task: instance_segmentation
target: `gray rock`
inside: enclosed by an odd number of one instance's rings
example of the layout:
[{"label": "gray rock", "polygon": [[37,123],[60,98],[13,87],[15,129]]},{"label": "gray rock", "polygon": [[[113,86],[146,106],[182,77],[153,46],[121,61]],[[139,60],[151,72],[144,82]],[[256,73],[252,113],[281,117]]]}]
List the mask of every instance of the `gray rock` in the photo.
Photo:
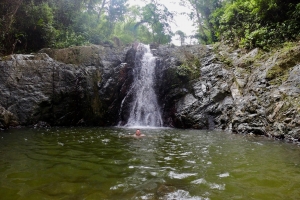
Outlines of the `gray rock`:
[{"label": "gray rock", "polygon": [[[0,61],[0,73],[3,74],[0,78],[0,105],[13,114],[21,125],[37,124],[40,120],[53,125],[80,125],[84,123],[86,125],[113,125],[118,115],[119,103],[123,97],[119,90],[124,83],[123,81],[127,76],[126,70],[131,66],[122,64],[126,61],[126,54],[127,50],[100,46],[90,46],[88,47],[73,47],[59,50],[49,49],[41,50],[41,53],[26,55],[22,55],[18,54],[9,56]],[[110,86],[115,87],[115,89],[109,91]]]}]

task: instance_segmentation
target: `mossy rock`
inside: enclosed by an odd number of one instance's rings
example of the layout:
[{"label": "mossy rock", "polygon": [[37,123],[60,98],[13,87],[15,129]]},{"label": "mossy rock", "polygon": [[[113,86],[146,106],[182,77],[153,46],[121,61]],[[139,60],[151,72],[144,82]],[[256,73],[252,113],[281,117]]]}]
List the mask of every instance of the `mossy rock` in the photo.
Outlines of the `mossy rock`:
[{"label": "mossy rock", "polygon": [[275,65],[267,71],[266,77],[268,80],[272,80],[272,79],[284,76],[286,76],[288,71],[286,70],[288,69],[283,68],[278,65]]},{"label": "mossy rock", "polygon": [[90,45],[92,46],[78,46],[61,49],[43,49],[39,52],[46,53],[52,58],[58,61],[62,62],[66,64],[73,64],[78,65],[82,64],[89,65],[95,65],[95,64],[99,65],[100,63],[100,52],[104,51],[104,47],[95,45]]},{"label": "mossy rock", "polygon": [[200,68],[201,64],[200,64],[199,60],[197,60],[193,63],[185,63],[177,67],[176,74],[181,77],[185,77],[189,80],[192,80],[198,78],[200,75]]},{"label": "mossy rock", "polygon": [[185,77],[189,80],[192,80],[197,78],[201,75],[200,72],[201,65],[200,60],[197,56],[195,56],[192,54],[185,53],[185,58],[180,66],[177,66],[176,73],[177,75],[181,77]]},{"label": "mossy rock", "polygon": [[283,82],[287,80],[289,76],[289,70],[300,62],[300,48],[298,45],[297,47],[289,49],[289,50],[282,52],[282,53],[278,58],[278,60],[274,66],[273,66],[269,69],[268,70],[266,74],[266,79],[271,82],[269,83],[275,85],[279,85]]}]

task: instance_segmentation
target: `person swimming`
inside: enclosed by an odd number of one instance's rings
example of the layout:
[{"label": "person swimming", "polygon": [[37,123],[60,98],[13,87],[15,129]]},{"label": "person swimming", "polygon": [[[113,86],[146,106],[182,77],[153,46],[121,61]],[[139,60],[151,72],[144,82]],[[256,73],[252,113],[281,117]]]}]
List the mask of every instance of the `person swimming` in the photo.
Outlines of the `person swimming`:
[{"label": "person swimming", "polygon": [[147,135],[142,134],[140,130],[141,129],[137,129],[135,134],[132,136],[137,137],[142,137]]},{"label": "person swimming", "polygon": [[132,135],[124,135],[119,137],[129,137],[140,138],[146,136],[146,135],[141,133],[140,129],[137,129],[135,133]]}]

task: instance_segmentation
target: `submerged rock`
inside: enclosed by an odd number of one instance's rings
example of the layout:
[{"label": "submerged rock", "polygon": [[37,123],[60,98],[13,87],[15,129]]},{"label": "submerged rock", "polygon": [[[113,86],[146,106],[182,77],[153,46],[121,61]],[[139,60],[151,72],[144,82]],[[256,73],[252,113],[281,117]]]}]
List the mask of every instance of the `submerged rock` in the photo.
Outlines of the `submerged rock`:
[{"label": "submerged rock", "polygon": [[176,187],[167,185],[162,185],[160,186],[159,186],[156,192],[157,196],[160,198],[164,197],[169,194],[175,191],[176,191]]}]

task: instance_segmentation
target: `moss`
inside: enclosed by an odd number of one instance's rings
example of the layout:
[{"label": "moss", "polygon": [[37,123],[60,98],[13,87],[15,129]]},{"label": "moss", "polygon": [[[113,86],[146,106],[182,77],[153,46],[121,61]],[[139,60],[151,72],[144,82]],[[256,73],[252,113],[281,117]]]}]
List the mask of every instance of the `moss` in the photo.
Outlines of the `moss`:
[{"label": "moss", "polygon": [[222,56],[219,54],[218,55],[218,60],[219,60],[224,64],[225,64],[224,68],[227,69],[232,69],[233,67],[233,60],[228,57]]},{"label": "moss", "polygon": [[93,45],[94,46],[83,46],[77,47],[79,46],[60,49],[43,49],[39,52],[44,53],[46,53],[52,58],[58,61],[68,64],[73,64],[77,65],[84,64],[90,64],[91,60],[98,60],[99,58],[97,55],[101,53],[100,51],[102,48],[101,46],[97,46]]},{"label": "moss", "polygon": [[[213,50],[215,54],[216,55],[218,60],[222,62],[222,63],[226,65],[224,67],[228,69],[233,68],[233,61],[229,56],[223,55],[220,53],[224,47],[223,46],[219,44],[215,44],[213,47]],[[229,48],[227,52],[228,53],[232,53],[233,51],[233,50]]]},{"label": "moss", "polygon": [[189,66],[185,64],[178,66],[176,71],[177,75],[182,76],[189,76],[189,75],[191,72]]},{"label": "moss", "polygon": [[182,77],[186,77],[190,80],[196,79],[196,78],[200,77],[200,63],[197,59],[194,63],[190,61],[190,62],[185,63],[179,66],[178,66],[176,71],[177,75]]},{"label": "moss", "polygon": [[178,71],[179,66],[176,67],[168,68],[164,73],[164,77],[163,77],[161,85],[164,87],[164,91],[165,90],[172,93],[175,91],[177,91],[177,92],[174,93],[178,93],[177,88],[184,88],[190,90],[190,81],[191,81],[188,76],[180,76],[178,73],[179,69]]},{"label": "moss", "polygon": [[181,65],[179,66],[177,66],[176,73],[178,76],[187,78],[189,80],[193,80],[200,77],[201,73],[200,72],[201,64],[199,58],[192,53],[186,50],[184,50],[183,53],[184,57]]},{"label": "moss", "polygon": [[295,45],[299,45],[296,43],[290,42],[286,42],[283,44],[283,48],[285,51],[289,51],[295,47]]},{"label": "moss", "polygon": [[300,47],[298,46],[294,47],[288,46],[281,50],[280,55],[277,60],[276,64],[273,66],[267,71],[266,78],[272,85],[278,85],[287,80],[288,79],[289,73],[290,68],[294,67],[296,64],[300,62]]},{"label": "moss", "polygon": [[281,67],[278,65],[274,65],[273,67],[268,70],[266,74],[266,78],[272,86],[273,85],[279,85],[281,84],[288,79],[289,75],[289,70],[286,68]]},{"label": "moss", "polygon": [[286,70],[277,65],[275,65],[267,71],[266,78],[270,80],[276,78],[276,77],[284,75],[284,74]]}]

